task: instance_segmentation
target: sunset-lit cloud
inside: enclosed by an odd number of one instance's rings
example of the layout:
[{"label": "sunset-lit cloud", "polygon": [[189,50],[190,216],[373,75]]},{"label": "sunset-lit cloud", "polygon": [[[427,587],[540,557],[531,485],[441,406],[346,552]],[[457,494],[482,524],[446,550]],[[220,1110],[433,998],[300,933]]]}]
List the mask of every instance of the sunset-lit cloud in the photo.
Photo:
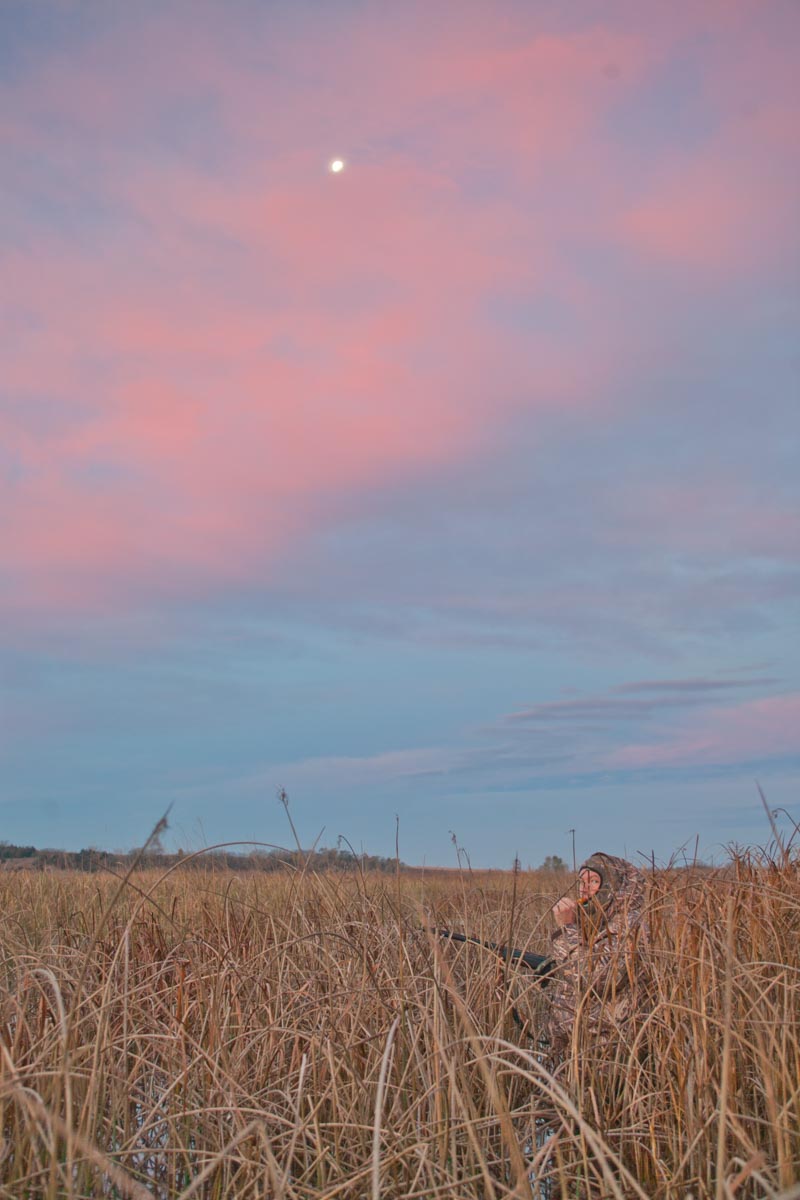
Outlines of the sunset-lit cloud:
[{"label": "sunset-lit cloud", "polygon": [[682,724],[676,729],[666,731],[659,742],[626,745],[613,753],[608,760],[609,765],[625,768],[641,767],[722,765],[734,762],[759,762],[780,757],[800,758],[800,695],[794,693],[760,698],[725,708],[713,708],[703,713],[700,720]]},{"label": "sunset-lit cloud", "polygon": [[[213,13],[184,46],[178,12],[129,24],[117,20],[69,53],[54,52],[6,85],[4,134],[11,150],[12,241],[3,258],[7,315],[17,322],[4,354],[12,408],[3,412],[4,439],[18,474],[2,491],[8,524],[6,558],[25,603],[46,588],[54,602],[92,603],[107,590],[145,592],[159,573],[187,587],[274,570],[284,544],[327,516],[335,496],[473,457],[509,411],[548,409],[606,413],[614,392],[636,367],[625,353],[631,336],[642,336],[634,293],[614,315],[602,301],[606,282],[577,258],[614,245],[620,218],[640,253],[698,271],[735,263],[747,239],[777,238],[792,222],[776,222],[767,196],[746,197],[727,158],[717,171],[706,144],[663,164],[646,184],[638,179],[639,148],[614,140],[612,117],[644,88],[665,53],[643,27],[538,32],[534,21],[490,36],[486,14],[475,8],[453,42],[435,23],[429,44],[401,19],[393,39],[377,16],[334,38],[335,53],[312,33],[307,68],[315,83],[264,71],[246,54],[235,70],[220,46]],[[319,156],[320,102],[327,106],[322,125],[340,124],[354,141],[352,169],[332,187]],[[19,411],[39,401],[61,414],[57,437],[30,437]],[[572,331],[569,343],[522,316],[526,306],[555,302]],[[270,45],[270,61],[292,53],[309,31],[284,19]],[[708,136],[736,146],[736,110]],[[343,82],[355,74],[370,103]],[[415,53],[414,86],[405,75],[411,50]],[[71,140],[74,165],[60,147]],[[226,34],[241,54],[240,33]]]}]

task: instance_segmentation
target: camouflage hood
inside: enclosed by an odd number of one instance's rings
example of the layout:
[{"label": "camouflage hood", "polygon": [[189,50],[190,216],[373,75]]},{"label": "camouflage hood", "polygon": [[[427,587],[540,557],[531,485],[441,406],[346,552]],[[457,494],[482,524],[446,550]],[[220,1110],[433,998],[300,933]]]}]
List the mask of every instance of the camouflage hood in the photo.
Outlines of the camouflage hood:
[{"label": "camouflage hood", "polygon": [[638,911],[642,906],[645,890],[645,880],[640,870],[625,860],[602,852],[594,852],[581,866],[580,870],[592,870],[600,876],[601,886],[593,898],[583,908],[586,916],[593,925],[600,919],[609,924],[623,909]]}]

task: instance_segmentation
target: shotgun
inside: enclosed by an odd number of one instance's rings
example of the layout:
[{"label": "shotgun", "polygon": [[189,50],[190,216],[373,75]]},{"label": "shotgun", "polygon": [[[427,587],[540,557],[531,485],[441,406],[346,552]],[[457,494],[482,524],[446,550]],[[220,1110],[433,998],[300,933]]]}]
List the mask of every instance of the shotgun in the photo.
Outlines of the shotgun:
[{"label": "shotgun", "polygon": [[434,933],[438,936],[455,942],[475,944],[487,949],[499,956],[504,961],[521,961],[535,973],[541,980],[543,986],[547,986],[549,976],[555,968],[556,964],[552,958],[516,948],[509,948],[490,941],[485,941],[476,937],[440,928],[429,928],[429,932]]}]

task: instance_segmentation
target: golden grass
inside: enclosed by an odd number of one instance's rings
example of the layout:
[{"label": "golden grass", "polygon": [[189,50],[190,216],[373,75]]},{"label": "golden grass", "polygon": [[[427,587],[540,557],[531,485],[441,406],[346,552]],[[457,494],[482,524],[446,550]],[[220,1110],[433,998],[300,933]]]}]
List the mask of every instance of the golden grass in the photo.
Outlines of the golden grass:
[{"label": "golden grass", "polygon": [[[0,975],[0,1195],[6,1197],[284,1197],[288,1200],[423,1197],[457,1200],[532,1196],[531,1157],[541,1178],[553,1178],[550,1195],[710,1200],[791,1195],[800,1174],[800,874],[797,867],[739,858],[723,876],[659,872],[650,879],[652,998],[649,1015],[621,1045],[593,1046],[577,1038],[577,1054],[553,1082],[534,1042],[521,1037],[497,982],[496,960],[476,947],[437,943],[417,928],[428,920],[546,951],[550,905],[564,885],[557,876],[485,873],[271,875],[186,871],[137,873],[121,891],[115,878],[65,873],[0,876],[2,971]],[[545,1113],[554,1136],[527,1146],[538,1113]],[[507,992],[520,990],[523,967],[504,981]],[[534,1021],[541,1018],[541,999],[533,999]]]}]

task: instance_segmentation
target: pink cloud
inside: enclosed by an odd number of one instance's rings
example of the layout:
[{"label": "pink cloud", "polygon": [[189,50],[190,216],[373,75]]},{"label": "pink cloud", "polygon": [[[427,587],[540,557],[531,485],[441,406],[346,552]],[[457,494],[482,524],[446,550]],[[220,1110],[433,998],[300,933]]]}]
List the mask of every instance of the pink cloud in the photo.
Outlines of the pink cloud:
[{"label": "pink cloud", "polygon": [[[796,30],[787,10],[773,12],[774,22],[763,22],[756,7],[728,6],[727,19],[708,28],[709,50],[700,85],[708,121],[713,129],[692,152],[676,148],[659,156],[658,163],[632,201],[625,202],[620,215],[620,235],[647,260],[694,273],[702,283],[706,278],[773,270],[794,259],[798,249],[796,213],[800,198],[800,177],[796,167],[800,141],[800,125],[796,102]],[[779,33],[782,20],[787,25],[782,38]]]},{"label": "pink cloud", "polygon": [[[539,32],[533,20],[506,24],[469,7],[456,27],[433,20],[424,38],[410,16],[368,17],[356,26],[331,21],[298,35],[286,18],[253,46],[235,30],[225,53],[214,26],[161,15],[99,37],[5,89],[0,135],[9,150],[45,159],[76,188],[73,232],[33,220],[0,262],[14,334],[4,347],[4,386],[19,404],[0,414],[0,434],[19,471],[0,484],[0,533],[13,603],[104,605],[131,591],[246,580],[278,569],[280,554],[361,491],[467,461],[500,434],[506,415],[562,409],[590,421],[628,369],[630,315],[606,304],[604,281],[575,266],[574,245],[597,248],[618,237],[627,158],[604,130],[604,119],[644,78],[660,52],[646,35],[598,27],[561,35]],[[656,183],[622,217],[622,235],[642,254],[714,268],[740,256],[743,229],[765,210],[761,194],[741,189],[727,209],[728,167],[699,162]],[[490,316],[498,296],[523,305],[560,301],[575,322],[567,342]],[[64,412],[43,434],[18,406],[44,399]],[[323,168],[333,150],[347,155],[351,168],[335,180]],[[195,129],[197,102],[208,105],[209,137]],[[32,163],[13,158],[22,194]],[[174,126],[183,154],[171,151],[161,132]]]},{"label": "pink cloud", "polygon": [[787,562],[797,561],[800,554],[800,516],[790,494],[782,496],[778,487],[744,479],[716,467],[707,469],[702,480],[693,479],[665,482],[635,481],[636,505],[631,507],[628,489],[613,502],[609,540],[618,545],[638,545],[652,535],[664,551],[702,556],[708,561],[725,560],[741,556],[751,559],[775,559]]},{"label": "pink cloud", "polygon": [[791,228],[792,190],[756,173],[742,173],[742,155],[731,155],[730,160],[716,158],[713,150],[705,161],[695,159],[671,164],[633,207],[625,213],[620,226],[623,234],[640,254],[680,269],[690,268],[726,274],[773,265],[791,249],[786,242],[786,231]]},{"label": "pink cloud", "polygon": [[712,766],[800,754],[800,692],[747,701],[735,706],[712,708],[692,713],[691,723],[674,730],[658,743],[641,743],[624,746],[607,757],[606,765],[611,768],[629,769],[674,766]]}]

